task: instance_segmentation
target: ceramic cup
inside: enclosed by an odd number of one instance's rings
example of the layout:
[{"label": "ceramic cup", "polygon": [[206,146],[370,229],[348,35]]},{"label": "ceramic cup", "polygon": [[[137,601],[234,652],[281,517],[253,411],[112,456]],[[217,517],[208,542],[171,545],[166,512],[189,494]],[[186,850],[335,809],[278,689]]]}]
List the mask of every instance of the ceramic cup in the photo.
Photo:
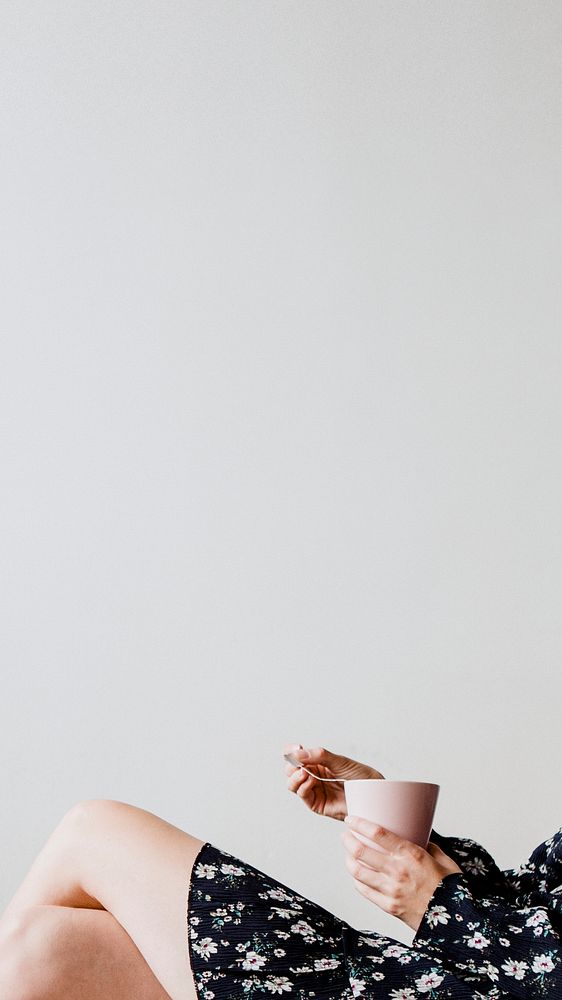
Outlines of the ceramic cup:
[{"label": "ceramic cup", "polygon": [[[429,841],[440,785],[424,782],[380,779],[354,779],[343,781],[348,814],[364,818],[388,829],[399,836],[417,844],[425,849]],[[357,832],[352,831],[363,843],[380,850],[376,844]]]}]

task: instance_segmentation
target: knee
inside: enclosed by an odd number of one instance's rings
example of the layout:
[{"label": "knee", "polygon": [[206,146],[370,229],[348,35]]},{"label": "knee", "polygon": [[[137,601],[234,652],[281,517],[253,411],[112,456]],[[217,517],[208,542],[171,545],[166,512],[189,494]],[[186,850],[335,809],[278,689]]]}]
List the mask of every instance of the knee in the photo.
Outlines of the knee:
[{"label": "knee", "polygon": [[13,1000],[42,1000],[45,995],[45,987],[54,970],[48,947],[50,919],[50,908],[38,905],[24,908],[11,914],[5,914],[0,923],[0,994]]},{"label": "knee", "polygon": [[104,799],[85,799],[76,802],[69,808],[60,821],[58,827],[59,833],[69,836],[76,834],[82,836],[86,831],[91,832],[109,825],[120,811],[130,808],[127,804],[116,800]]}]

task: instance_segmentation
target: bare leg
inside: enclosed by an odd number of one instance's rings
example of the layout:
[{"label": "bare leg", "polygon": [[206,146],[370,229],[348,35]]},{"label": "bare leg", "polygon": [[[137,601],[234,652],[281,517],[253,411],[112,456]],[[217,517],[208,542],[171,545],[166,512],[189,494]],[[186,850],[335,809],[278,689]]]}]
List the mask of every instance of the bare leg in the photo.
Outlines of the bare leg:
[{"label": "bare leg", "polygon": [[109,912],[103,910],[43,905],[29,908],[4,921],[4,930],[0,940],[0,996],[14,1000],[107,1000],[169,1000],[169,996],[158,981],[128,934]]},{"label": "bare leg", "polygon": [[187,895],[193,862],[204,842],[153,814],[136,806],[113,800],[85,800],[72,807],[62,819],[37,857],[26,877],[5,911],[0,924],[26,908],[46,904],[109,911],[130,937],[157,979],[172,1000],[198,1000],[189,960],[187,920]]}]

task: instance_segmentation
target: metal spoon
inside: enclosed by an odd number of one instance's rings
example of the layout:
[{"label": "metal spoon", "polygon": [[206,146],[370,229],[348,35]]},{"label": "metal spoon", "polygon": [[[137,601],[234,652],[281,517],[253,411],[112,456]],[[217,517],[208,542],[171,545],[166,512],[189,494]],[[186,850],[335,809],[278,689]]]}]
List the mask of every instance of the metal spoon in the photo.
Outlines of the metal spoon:
[{"label": "metal spoon", "polygon": [[296,759],[292,754],[288,753],[289,754],[283,754],[284,758],[290,763],[298,768],[301,768],[306,771],[309,775],[313,776],[316,780],[323,781],[328,781],[341,783],[343,779],[329,778],[324,778],[317,775],[312,772],[306,768],[306,766]]}]

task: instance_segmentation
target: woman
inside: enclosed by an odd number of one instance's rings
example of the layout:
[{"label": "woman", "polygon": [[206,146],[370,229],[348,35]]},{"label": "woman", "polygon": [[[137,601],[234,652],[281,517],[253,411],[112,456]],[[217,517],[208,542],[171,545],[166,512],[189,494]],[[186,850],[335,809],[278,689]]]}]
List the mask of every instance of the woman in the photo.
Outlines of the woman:
[{"label": "woman", "polygon": [[[426,851],[366,821],[348,818],[343,836],[347,866],[357,890],[373,903],[404,921],[415,933],[410,948],[373,932],[363,933],[309,899],[219,847],[188,834],[145,810],[113,800],[85,800],[72,807],[52,833],[0,920],[0,997],[4,1000],[228,1000],[260,994],[300,998],[388,998],[394,1000],[425,998],[562,998],[562,829],[540,846],[518,870],[501,872],[487,852],[473,841],[433,835]],[[287,786],[315,813],[338,820],[346,820],[343,784],[322,783],[299,768],[286,764]],[[379,771],[322,748],[309,750],[291,745],[284,748],[322,778],[383,778]],[[384,853],[368,848],[352,834],[355,829],[385,848]]]}]

